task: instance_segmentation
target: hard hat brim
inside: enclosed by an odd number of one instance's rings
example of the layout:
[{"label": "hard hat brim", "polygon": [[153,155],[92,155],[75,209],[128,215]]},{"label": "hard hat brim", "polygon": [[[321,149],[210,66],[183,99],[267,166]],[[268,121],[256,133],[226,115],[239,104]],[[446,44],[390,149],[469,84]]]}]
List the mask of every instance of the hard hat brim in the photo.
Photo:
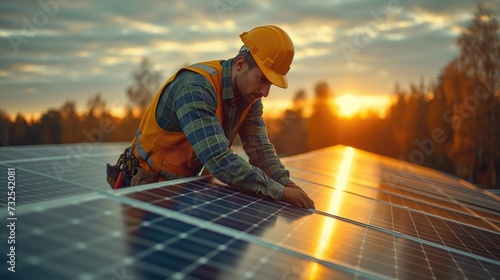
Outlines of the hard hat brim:
[{"label": "hard hat brim", "polygon": [[287,77],[285,75],[281,75],[274,72],[265,68],[261,63],[260,60],[255,59],[257,60],[255,60],[259,68],[264,75],[270,82],[278,87],[285,89],[288,87]]}]

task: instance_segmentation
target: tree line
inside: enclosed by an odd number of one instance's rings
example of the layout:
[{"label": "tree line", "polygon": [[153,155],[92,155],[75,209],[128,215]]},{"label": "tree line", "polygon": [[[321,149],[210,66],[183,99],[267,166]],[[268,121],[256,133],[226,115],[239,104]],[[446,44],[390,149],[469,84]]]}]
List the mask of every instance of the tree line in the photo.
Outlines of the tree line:
[{"label": "tree line", "polygon": [[[386,118],[380,118],[373,114],[366,117],[341,118],[330,104],[334,95],[327,82],[320,82],[315,86],[311,114],[307,117],[304,112],[308,98],[305,90],[299,90],[296,94],[292,105],[279,116],[266,120],[269,136],[279,154],[285,156],[297,154],[338,144],[346,145],[447,172],[486,188],[500,188],[500,125],[500,29],[495,13],[478,4],[474,17],[456,41],[460,51],[458,56],[443,67],[439,76],[428,82],[421,80],[416,84],[412,83],[405,88],[396,83],[393,92],[395,101],[388,110]],[[19,113],[13,120],[0,109],[0,145],[19,145],[76,143],[84,141],[101,141],[108,142],[132,140],[143,114],[163,80],[160,74],[154,70],[149,60],[145,58],[132,74],[134,82],[125,92],[129,101],[123,118],[111,115],[102,96],[98,93],[87,101],[86,112],[77,114],[75,101],[67,101],[60,108],[49,110],[36,120],[28,120]],[[96,133],[97,128],[103,129]]]},{"label": "tree line", "polygon": [[327,103],[333,94],[325,82],[318,83],[314,90],[314,100],[311,117],[303,118],[305,91],[301,90],[296,94],[292,108],[288,109],[280,119],[268,120],[271,136],[278,152],[284,155],[291,155],[337,144],[347,145],[450,173],[471,182],[486,188],[500,188],[500,116],[500,28],[494,12],[479,4],[473,18],[456,42],[460,50],[459,55],[447,64],[441,71],[439,76],[427,83],[422,80],[417,84],[411,83],[406,90],[396,83],[393,93],[396,101],[389,108],[387,118],[381,119],[374,117],[346,119],[339,118]]},{"label": "tree line", "polygon": [[[17,114],[12,120],[5,112],[0,109],[0,146],[73,143],[88,141],[92,142],[99,141],[110,142],[131,141],[141,120],[142,116],[162,82],[160,73],[154,70],[149,59],[144,58],[138,67],[131,73],[134,83],[126,89],[125,113],[123,117],[118,117],[112,114],[101,94],[97,93],[87,101],[85,113],[78,113],[76,107],[76,101],[66,101],[60,108],[50,109],[38,119],[27,120],[22,114]],[[95,130],[102,130],[97,134]]]}]

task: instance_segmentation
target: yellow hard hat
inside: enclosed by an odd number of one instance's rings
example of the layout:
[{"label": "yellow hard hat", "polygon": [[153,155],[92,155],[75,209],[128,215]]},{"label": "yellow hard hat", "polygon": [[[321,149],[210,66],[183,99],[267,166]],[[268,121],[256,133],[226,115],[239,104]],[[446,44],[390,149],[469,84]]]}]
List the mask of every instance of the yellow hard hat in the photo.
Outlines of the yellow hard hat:
[{"label": "yellow hard hat", "polygon": [[286,32],[277,26],[271,25],[265,25],[253,29],[240,35],[241,40],[249,50],[256,63],[267,79],[273,84],[281,88],[287,88],[288,85],[286,75],[290,68],[294,54],[294,48],[292,40]]}]

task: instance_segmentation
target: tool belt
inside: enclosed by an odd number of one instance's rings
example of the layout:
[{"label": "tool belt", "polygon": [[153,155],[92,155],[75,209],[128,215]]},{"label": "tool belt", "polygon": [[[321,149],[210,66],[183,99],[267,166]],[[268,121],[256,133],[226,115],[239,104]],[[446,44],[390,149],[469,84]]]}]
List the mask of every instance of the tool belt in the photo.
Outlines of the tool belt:
[{"label": "tool belt", "polygon": [[133,146],[127,148],[119,157],[115,165],[112,165],[108,163],[106,165],[106,178],[108,183],[112,189],[117,189],[129,187],[131,186],[132,177],[138,173],[139,167],[139,161],[134,157],[132,152]]}]

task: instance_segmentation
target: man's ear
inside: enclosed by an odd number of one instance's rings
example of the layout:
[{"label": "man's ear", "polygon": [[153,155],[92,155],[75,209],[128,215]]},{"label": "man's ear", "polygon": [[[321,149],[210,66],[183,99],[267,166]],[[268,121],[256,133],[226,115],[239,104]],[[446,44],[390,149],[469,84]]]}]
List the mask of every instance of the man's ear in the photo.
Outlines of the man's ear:
[{"label": "man's ear", "polygon": [[236,69],[239,71],[241,71],[244,67],[246,65],[246,61],[245,57],[244,57],[241,55],[237,57],[236,64]]}]

